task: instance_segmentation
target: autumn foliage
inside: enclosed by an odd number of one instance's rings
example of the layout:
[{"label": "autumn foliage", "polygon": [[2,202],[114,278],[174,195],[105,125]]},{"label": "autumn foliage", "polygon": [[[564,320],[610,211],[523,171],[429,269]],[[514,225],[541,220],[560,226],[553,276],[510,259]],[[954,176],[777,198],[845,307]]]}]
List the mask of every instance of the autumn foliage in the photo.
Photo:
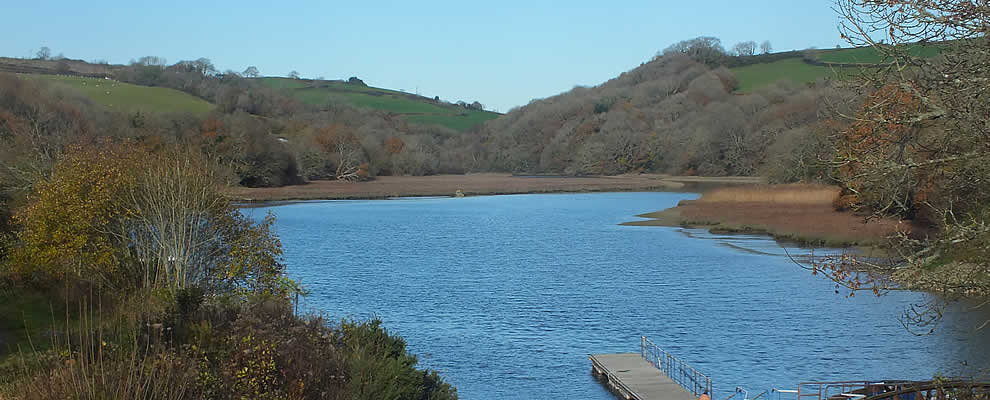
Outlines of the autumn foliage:
[{"label": "autumn foliage", "polygon": [[121,223],[128,213],[126,198],[138,183],[134,172],[141,159],[138,154],[122,152],[115,146],[101,148],[75,147],[66,158],[57,163],[51,177],[39,183],[29,198],[29,204],[15,215],[14,220],[20,228],[17,237],[22,244],[15,249],[13,266],[22,274],[41,273],[60,279],[80,279],[108,283],[120,271],[122,262],[127,258]]},{"label": "autumn foliage", "polygon": [[88,283],[95,286],[127,290],[160,288],[175,290],[196,286],[208,289],[211,293],[244,296],[261,294],[287,296],[295,285],[283,277],[284,266],[280,261],[281,245],[271,229],[271,219],[256,224],[239,213],[224,197],[211,171],[213,167],[201,156],[180,150],[152,152],[136,145],[104,143],[99,146],[73,146],[55,165],[52,175],[35,186],[26,206],[15,214],[18,241],[13,249],[11,267],[19,276],[33,279]]},{"label": "autumn foliage", "polygon": [[[895,166],[922,160],[931,156],[925,145],[925,139],[922,126],[911,119],[922,110],[921,100],[910,91],[898,85],[888,84],[870,93],[863,102],[853,123],[841,132],[837,144],[838,176],[845,184],[846,188],[836,204],[839,208],[872,210],[882,213],[900,213],[903,217],[913,218],[931,193],[932,171],[924,168],[903,168],[898,170]],[[877,173],[878,169],[887,170],[887,173]]]}]

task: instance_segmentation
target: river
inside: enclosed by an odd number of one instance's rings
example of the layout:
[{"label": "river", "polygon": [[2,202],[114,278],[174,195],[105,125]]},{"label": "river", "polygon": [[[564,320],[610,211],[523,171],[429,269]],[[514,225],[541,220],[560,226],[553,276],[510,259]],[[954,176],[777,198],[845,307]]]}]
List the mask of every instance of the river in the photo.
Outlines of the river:
[{"label": "river", "polygon": [[905,330],[897,319],[906,306],[926,301],[926,295],[896,291],[881,297],[862,294],[851,299],[826,280],[796,266],[786,253],[799,256],[809,250],[785,248],[764,236],[745,235],[724,236],[677,228],[618,226],[638,214],[674,206],[679,200],[696,198],[692,193],[600,193],[310,202],[244,210],[258,219],[269,211],[277,216],[276,227],[284,245],[289,274],[312,292],[303,302],[304,309],[334,317],[381,318],[389,331],[403,336],[423,366],[439,370],[458,390],[462,399],[614,399],[591,375],[588,353],[637,352],[641,334],[713,378],[716,399],[724,399],[739,385],[755,393],[770,387],[791,388],[803,380],[926,379],[935,375],[976,374],[990,365],[990,329],[976,330],[979,321],[990,317],[986,312],[950,312],[932,335],[916,336]]}]

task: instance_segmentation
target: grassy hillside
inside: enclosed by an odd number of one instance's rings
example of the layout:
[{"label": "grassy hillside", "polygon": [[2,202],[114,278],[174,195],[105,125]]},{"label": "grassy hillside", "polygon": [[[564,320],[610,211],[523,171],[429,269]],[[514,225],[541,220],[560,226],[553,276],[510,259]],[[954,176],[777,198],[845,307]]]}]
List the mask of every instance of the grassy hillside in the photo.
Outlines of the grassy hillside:
[{"label": "grassy hillside", "polygon": [[781,80],[788,80],[796,84],[812,82],[820,78],[845,78],[858,74],[858,68],[852,67],[831,67],[815,65],[806,62],[800,57],[795,57],[772,62],[756,64],[733,68],[731,69],[739,83],[737,91],[741,93],[749,93],[757,88],[771,84]]},{"label": "grassy hillside", "polygon": [[[800,55],[794,57],[731,68],[739,83],[737,91],[741,93],[749,93],[757,88],[771,84],[780,80],[788,80],[796,84],[812,82],[820,78],[845,79],[858,75],[861,67],[855,66],[840,66],[820,65],[810,62]],[[823,63],[856,64],[876,64],[888,61],[882,54],[872,47],[822,50],[814,50],[809,55],[811,59]],[[933,57],[938,55],[939,50],[937,46],[911,45],[908,50],[911,55],[923,57]]]},{"label": "grassy hillside", "polygon": [[[820,51],[815,54],[816,59],[823,62],[838,63],[862,63],[873,64],[887,62],[884,55],[872,47],[860,47],[847,49],[825,50]],[[932,45],[927,46],[917,45],[910,45],[907,50],[910,55],[920,57],[933,57],[939,55],[939,47]]]},{"label": "grassy hillside", "polygon": [[338,81],[325,81],[267,77],[258,79],[266,86],[289,91],[295,97],[304,103],[319,106],[336,101],[359,107],[377,109],[405,117],[407,121],[415,123],[442,125],[456,130],[463,131],[498,117],[497,113],[485,111],[471,110],[437,101],[426,97],[391,90],[351,84]]},{"label": "grassy hillside", "polygon": [[141,86],[109,80],[74,76],[50,75],[33,75],[20,75],[27,78],[48,81],[58,85],[71,88],[84,94],[94,102],[110,109],[128,112],[138,111],[153,112],[187,112],[197,114],[205,114],[213,109],[214,105],[206,101],[183,92],[167,88]]}]

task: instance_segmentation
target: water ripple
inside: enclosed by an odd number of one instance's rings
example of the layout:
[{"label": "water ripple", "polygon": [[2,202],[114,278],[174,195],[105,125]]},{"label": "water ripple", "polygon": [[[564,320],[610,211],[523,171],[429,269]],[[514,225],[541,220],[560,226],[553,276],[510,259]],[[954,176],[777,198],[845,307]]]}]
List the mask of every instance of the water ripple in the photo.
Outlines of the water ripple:
[{"label": "water ripple", "polygon": [[[952,315],[934,336],[916,337],[905,332],[896,319],[904,306],[922,299],[918,293],[893,293],[880,299],[862,296],[851,299],[835,294],[831,285],[793,265],[787,254],[802,256],[808,251],[782,248],[764,236],[713,235],[701,230],[616,226],[634,215],[669,207],[696,195],[669,193],[607,193],[303,203],[273,207],[291,275],[312,291],[303,306],[336,318],[381,316],[389,330],[403,335],[424,366],[440,370],[465,399],[518,398],[613,399],[589,374],[588,353],[638,351],[639,335],[645,335],[714,378],[717,399],[726,397],[736,385],[759,391],[772,386],[792,387],[800,381],[817,379],[928,378],[936,373],[953,374],[989,365],[990,329],[973,332],[974,315]],[[255,217],[263,216],[270,208],[244,210]]]}]

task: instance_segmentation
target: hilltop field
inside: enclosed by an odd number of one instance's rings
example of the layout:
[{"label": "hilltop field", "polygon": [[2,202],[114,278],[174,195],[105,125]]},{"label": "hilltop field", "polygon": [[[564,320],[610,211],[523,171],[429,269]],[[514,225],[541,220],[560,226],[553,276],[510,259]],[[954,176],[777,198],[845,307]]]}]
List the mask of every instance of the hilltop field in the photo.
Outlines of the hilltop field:
[{"label": "hilltop field", "polygon": [[[807,84],[823,78],[844,80],[858,76],[864,68],[869,68],[873,65],[887,63],[892,61],[872,47],[796,51],[763,55],[751,56],[751,63],[730,68],[738,80],[737,93],[751,93],[756,89],[784,79],[796,84]],[[924,57],[933,57],[938,55],[940,49],[935,45],[913,45],[907,50],[910,55]]]},{"label": "hilltop field", "polygon": [[470,109],[426,97],[399,91],[337,81],[282,78],[277,77],[265,77],[258,80],[267,87],[286,91],[303,103],[318,107],[325,107],[334,102],[338,102],[358,107],[380,110],[403,117],[407,122],[431,125],[441,125],[457,131],[464,131],[480,125],[489,120],[497,118],[500,114],[489,111]]},{"label": "hilltop field", "polygon": [[27,74],[22,76],[26,79],[32,79],[46,81],[56,85],[74,90],[86,96],[92,101],[109,109],[126,112],[138,112],[189,113],[202,115],[214,110],[215,106],[207,101],[177,90],[168,88],[142,86],[105,79],[76,76]]}]

